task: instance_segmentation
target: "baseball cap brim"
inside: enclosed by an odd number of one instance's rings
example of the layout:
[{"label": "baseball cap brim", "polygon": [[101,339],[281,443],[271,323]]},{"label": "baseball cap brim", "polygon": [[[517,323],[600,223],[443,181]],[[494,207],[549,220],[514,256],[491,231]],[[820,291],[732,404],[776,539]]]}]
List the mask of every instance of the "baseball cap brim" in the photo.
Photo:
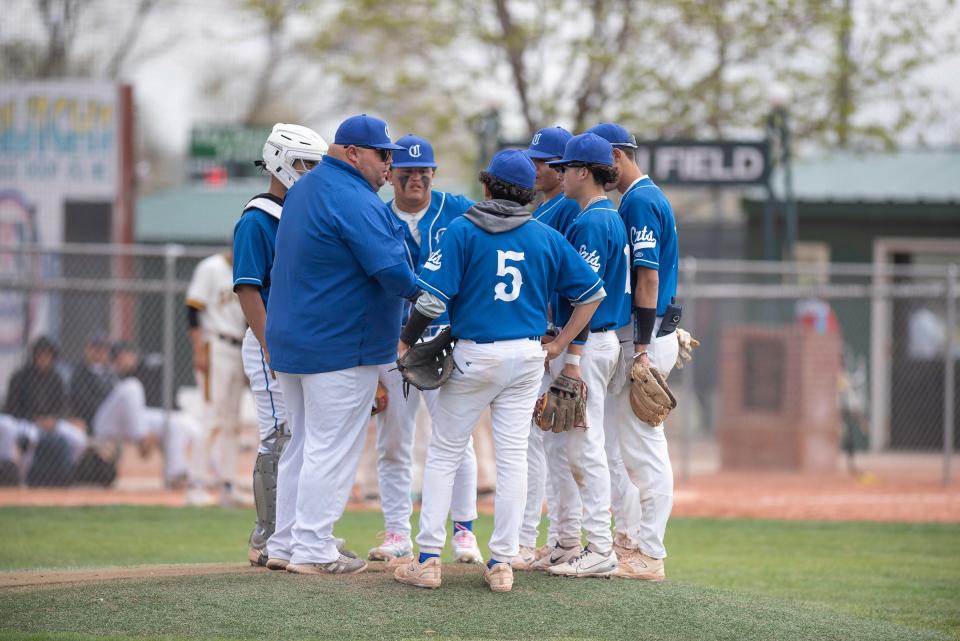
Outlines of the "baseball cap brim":
[{"label": "baseball cap brim", "polygon": [[561,166],[570,164],[579,161],[572,160],[568,160],[558,159],[558,160],[546,162],[550,166]]},{"label": "baseball cap brim", "polygon": [[393,162],[391,167],[404,168],[437,168],[437,163],[422,162],[408,161],[406,162]]},{"label": "baseball cap brim", "polygon": [[527,149],[523,151],[528,157],[533,158],[539,159],[558,158],[557,154],[552,154],[547,152],[539,151],[531,149]]}]

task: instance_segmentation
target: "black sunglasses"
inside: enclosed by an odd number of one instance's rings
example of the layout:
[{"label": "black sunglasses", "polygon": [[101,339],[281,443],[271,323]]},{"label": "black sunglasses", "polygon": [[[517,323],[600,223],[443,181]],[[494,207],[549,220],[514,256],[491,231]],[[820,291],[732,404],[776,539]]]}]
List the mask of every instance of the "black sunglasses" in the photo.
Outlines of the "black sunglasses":
[{"label": "black sunglasses", "polygon": [[392,150],[369,146],[363,145],[353,145],[356,147],[365,149],[369,149],[373,150],[377,152],[382,162],[390,162],[392,159]]},{"label": "black sunglasses", "polygon": [[586,167],[586,164],[572,163],[571,164],[556,166],[557,172],[564,173],[566,169],[577,169]]}]

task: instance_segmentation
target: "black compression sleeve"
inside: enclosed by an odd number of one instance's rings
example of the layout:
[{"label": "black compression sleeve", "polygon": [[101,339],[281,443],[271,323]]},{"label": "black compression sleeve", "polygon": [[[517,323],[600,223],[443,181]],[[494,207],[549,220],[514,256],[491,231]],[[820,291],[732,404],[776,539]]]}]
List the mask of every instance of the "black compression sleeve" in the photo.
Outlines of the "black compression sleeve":
[{"label": "black compression sleeve", "polygon": [[191,306],[187,306],[187,317],[188,327],[191,329],[195,329],[199,327],[199,313],[197,309]]},{"label": "black compression sleeve", "polygon": [[434,319],[423,314],[414,307],[406,324],[401,331],[400,340],[409,346],[413,346]]},{"label": "black compression sleeve", "polygon": [[650,343],[654,325],[656,320],[656,308],[642,308],[638,307],[634,309],[634,344],[646,344]]}]

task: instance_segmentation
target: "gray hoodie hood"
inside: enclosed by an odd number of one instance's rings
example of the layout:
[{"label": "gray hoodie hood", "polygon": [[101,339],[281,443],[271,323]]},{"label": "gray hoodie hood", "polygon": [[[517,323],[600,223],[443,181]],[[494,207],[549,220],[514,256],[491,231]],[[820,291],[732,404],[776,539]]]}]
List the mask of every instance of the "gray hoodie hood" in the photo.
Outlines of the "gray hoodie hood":
[{"label": "gray hoodie hood", "polygon": [[531,218],[531,214],[524,206],[512,201],[499,199],[477,202],[463,215],[468,219],[482,229],[490,233],[502,233],[519,227]]}]

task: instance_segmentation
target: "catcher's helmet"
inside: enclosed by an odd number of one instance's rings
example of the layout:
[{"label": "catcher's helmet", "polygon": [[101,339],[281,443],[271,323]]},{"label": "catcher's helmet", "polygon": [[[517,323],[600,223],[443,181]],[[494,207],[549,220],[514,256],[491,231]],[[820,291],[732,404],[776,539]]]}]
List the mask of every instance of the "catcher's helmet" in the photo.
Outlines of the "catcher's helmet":
[{"label": "catcher's helmet", "polygon": [[326,141],[313,130],[303,126],[292,124],[276,123],[263,148],[263,166],[289,189],[296,181],[301,174],[294,166],[297,159],[314,165],[321,160],[328,148]]}]

